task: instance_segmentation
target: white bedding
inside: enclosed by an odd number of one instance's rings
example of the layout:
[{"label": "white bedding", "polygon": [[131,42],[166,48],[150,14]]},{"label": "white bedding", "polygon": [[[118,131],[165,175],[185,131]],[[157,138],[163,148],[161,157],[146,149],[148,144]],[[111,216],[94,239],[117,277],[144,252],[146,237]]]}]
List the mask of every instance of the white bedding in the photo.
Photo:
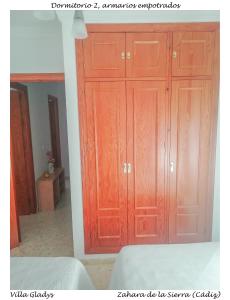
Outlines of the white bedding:
[{"label": "white bedding", "polygon": [[80,261],[74,258],[66,257],[56,257],[58,258],[50,257],[11,257],[11,276],[10,285],[12,290],[41,290],[85,290],[94,289],[93,285],[85,268]]},{"label": "white bedding", "polygon": [[186,289],[219,289],[219,243],[211,242],[205,243],[183,244],[157,245],[145,245],[129,246],[122,248],[116,260],[112,273],[109,289],[146,289],[151,290]]}]

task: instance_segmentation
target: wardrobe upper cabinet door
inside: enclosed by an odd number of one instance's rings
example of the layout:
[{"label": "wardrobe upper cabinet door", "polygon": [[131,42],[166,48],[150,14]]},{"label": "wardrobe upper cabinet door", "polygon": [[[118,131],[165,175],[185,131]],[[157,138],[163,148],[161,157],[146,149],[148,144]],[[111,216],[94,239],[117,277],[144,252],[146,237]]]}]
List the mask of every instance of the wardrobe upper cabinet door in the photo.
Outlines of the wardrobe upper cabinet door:
[{"label": "wardrobe upper cabinet door", "polygon": [[121,77],[125,76],[125,33],[90,33],[88,38],[83,41],[84,57],[84,61],[85,77]]},{"label": "wardrobe upper cabinet door", "polygon": [[167,74],[167,33],[128,33],[126,36],[126,72],[128,77],[137,77],[166,76]]},{"label": "wardrobe upper cabinet door", "polygon": [[209,157],[211,150],[211,132],[214,121],[214,113],[212,97],[212,82],[209,80],[182,80],[173,82],[172,87],[171,120],[171,148],[170,159],[171,163],[170,182],[170,218],[169,222],[170,236],[170,241],[176,243],[205,241],[209,229],[206,224],[211,212],[211,201],[208,189],[210,171],[209,168]]},{"label": "wardrobe upper cabinet door", "polygon": [[172,72],[173,76],[184,76],[207,75],[212,75],[213,64],[214,42],[214,33],[210,32],[174,32],[173,35],[173,42],[172,65]]}]

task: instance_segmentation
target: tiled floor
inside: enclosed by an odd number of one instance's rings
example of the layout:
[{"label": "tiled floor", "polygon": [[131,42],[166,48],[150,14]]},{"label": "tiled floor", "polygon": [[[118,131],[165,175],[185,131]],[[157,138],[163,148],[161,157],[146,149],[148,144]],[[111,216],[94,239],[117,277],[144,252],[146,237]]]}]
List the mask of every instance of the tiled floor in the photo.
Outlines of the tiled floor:
[{"label": "tiled floor", "polygon": [[61,200],[58,204],[56,210],[51,212],[40,212],[38,213],[20,217],[21,241],[22,239],[20,246],[16,248],[11,251],[11,256],[73,256],[72,224],[71,215],[70,194],[68,189],[66,192],[62,194]]},{"label": "tiled floor", "polygon": [[[48,256],[52,257],[65,256],[73,256],[72,226],[71,215],[70,194],[69,190],[66,190],[57,206],[56,210],[51,212],[38,212],[40,213],[20,217],[20,225],[22,242],[19,247],[11,250],[11,256]],[[110,278],[112,268],[114,261],[110,259],[111,260],[90,260],[82,261],[86,268],[97,290],[98,289],[106,289]]]},{"label": "tiled floor", "polygon": [[114,262],[114,259],[108,259],[104,260],[96,260],[84,261],[83,263],[85,266],[89,274],[96,289],[103,290],[108,288],[109,281],[110,279],[113,266]]}]

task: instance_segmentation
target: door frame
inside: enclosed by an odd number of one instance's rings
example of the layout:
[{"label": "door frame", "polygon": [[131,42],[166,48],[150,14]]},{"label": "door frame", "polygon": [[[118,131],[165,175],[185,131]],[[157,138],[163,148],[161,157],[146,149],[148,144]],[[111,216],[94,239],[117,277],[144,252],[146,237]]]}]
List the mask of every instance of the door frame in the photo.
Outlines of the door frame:
[{"label": "door frame", "polygon": [[64,82],[64,73],[11,73],[10,76],[10,81],[13,82],[35,82],[35,83],[38,82]]},{"label": "door frame", "polygon": [[[24,104],[21,108],[23,111],[24,119],[23,130],[24,136],[23,136],[25,148],[26,169],[26,174],[30,199],[30,209],[31,213],[36,213],[37,211],[36,191],[35,182],[34,166],[33,157],[33,151],[32,144],[31,131],[30,118],[29,109],[28,92],[27,87],[19,83],[12,83],[11,82],[10,87],[23,92],[25,96],[25,100]],[[15,163],[12,158],[12,163],[15,164]],[[13,152],[13,147],[11,151]]]},{"label": "door frame", "polygon": [[[48,104],[49,114],[50,130],[51,146],[52,150],[52,154],[54,154],[53,139],[53,135],[52,128],[54,127],[55,129],[55,136],[59,138],[56,138],[55,140],[56,148],[58,149],[57,152],[57,159],[55,156],[55,163],[54,163],[57,168],[58,167],[62,167],[61,150],[60,131],[59,113],[58,106],[58,98],[52,95],[48,94]],[[52,127],[52,122],[51,115],[52,111],[51,102],[52,104],[53,102],[55,111],[54,116],[55,122],[54,120],[55,125],[54,123]],[[56,162],[59,164],[56,164]]]},{"label": "door frame", "polygon": [[[18,246],[21,241],[21,236],[19,222],[19,217],[17,211],[16,195],[14,171],[14,165],[12,157],[12,152],[11,150],[10,153],[10,249],[12,249]],[[11,148],[12,142],[10,137],[10,147],[12,151],[12,147]]]},{"label": "door frame", "polygon": [[[10,87],[23,90],[26,96],[27,102],[28,104],[28,94],[27,87],[22,84],[24,83],[37,83],[44,82],[42,83],[57,82],[65,82],[65,80],[64,73],[11,73],[10,76]],[[37,211],[36,190],[35,184],[34,165],[33,160],[32,158],[32,162],[30,167],[31,169],[32,178],[34,183],[34,192],[33,190],[35,202],[34,204],[35,206],[34,213],[38,212]],[[30,117],[29,119],[29,123],[28,123],[30,130],[29,143],[31,146],[31,150],[30,150],[32,157],[33,158],[32,145],[31,132],[30,121]],[[29,111],[29,106],[28,109]]]}]

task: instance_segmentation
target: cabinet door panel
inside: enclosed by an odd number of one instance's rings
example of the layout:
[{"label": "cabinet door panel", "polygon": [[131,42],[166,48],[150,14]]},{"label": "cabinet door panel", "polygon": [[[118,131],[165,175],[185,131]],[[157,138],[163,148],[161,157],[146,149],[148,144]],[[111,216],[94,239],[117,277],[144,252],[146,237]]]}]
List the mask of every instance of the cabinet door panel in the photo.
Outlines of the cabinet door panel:
[{"label": "cabinet door panel", "polygon": [[14,179],[17,208],[17,212],[19,216],[23,215],[27,215],[31,213],[30,196],[28,185],[28,179],[27,174],[28,162],[26,159],[25,134],[25,129],[23,117],[23,113],[26,113],[22,109],[22,102],[25,100],[22,92],[18,90],[11,90],[10,107],[10,125],[12,140],[11,147],[12,145],[12,159],[14,162]]},{"label": "cabinet door panel", "polygon": [[128,176],[128,219],[129,243],[133,244],[154,243],[164,242],[166,238],[166,227],[165,220],[166,216],[165,183],[166,177],[165,173],[166,151],[167,119],[168,98],[166,92],[166,82],[162,81],[145,81],[141,82],[127,82],[127,112],[128,118],[127,141],[127,158],[132,166],[131,172]]},{"label": "cabinet door panel", "polygon": [[[167,76],[167,33],[128,33],[126,36],[126,54],[127,52],[126,61],[126,68],[128,77],[136,77],[149,76],[147,77],[156,76]],[[130,57],[129,59],[128,53],[130,53]]]},{"label": "cabinet door panel", "polygon": [[83,41],[84,57],[84,68],[86,77],[125,77],[125,33],[90,33],[88,38]]},{"label": "cabinet door panel", "polygon": [[127,211],[126,207],[127,203],[127,176],[123,171],[123,165],[126,160],[126,113],[125,84],[118,82],[89,82],[85,84],[86,100],[87,140],[85,147],[86,161],[86,171],[85,178],[87,182],[88,196],[85,203],[88,206],[90,222],[90,226],[86,234],[91,236],[91,247],[90,251],[101,252],[107,252],[108,248],[112,249],[117,249],[127,243]]},{"label": "cabinet door panel", "polygon": [[174,76],[184,76],[207,75],[212,75],[213,63],[214,39],[214,33],[210,32],[177,32],[173,34],[173,53],[174,53],[172,61],[172,72]]},{"label": "cabinet door panel", "polygon": [[175,166],[173,172],[170,172],[170,218],[169,222],[170,234],[170,241],[178,243],[182,242],[196,242],[205,241],[206,233],[206,221],[208,217],[209,209],[208,189],[209,171],[210,140],[212,119],[212,104],[211,81],[206,80],[192,80],[188,81],[174,81],[172,87],[171,120],[171,147],[170,160]]},{"label": "cabinet door panel", "polygon": [[11,162],[10,169],[10,249],[14,248],[18,246],[20,241],[20,233],[19,220],[17,211],[16,196],[15,182],[14,171],[14,162],[12,158],[12,149],[11,147],[10,160],[11,158],[10,164]]}]

